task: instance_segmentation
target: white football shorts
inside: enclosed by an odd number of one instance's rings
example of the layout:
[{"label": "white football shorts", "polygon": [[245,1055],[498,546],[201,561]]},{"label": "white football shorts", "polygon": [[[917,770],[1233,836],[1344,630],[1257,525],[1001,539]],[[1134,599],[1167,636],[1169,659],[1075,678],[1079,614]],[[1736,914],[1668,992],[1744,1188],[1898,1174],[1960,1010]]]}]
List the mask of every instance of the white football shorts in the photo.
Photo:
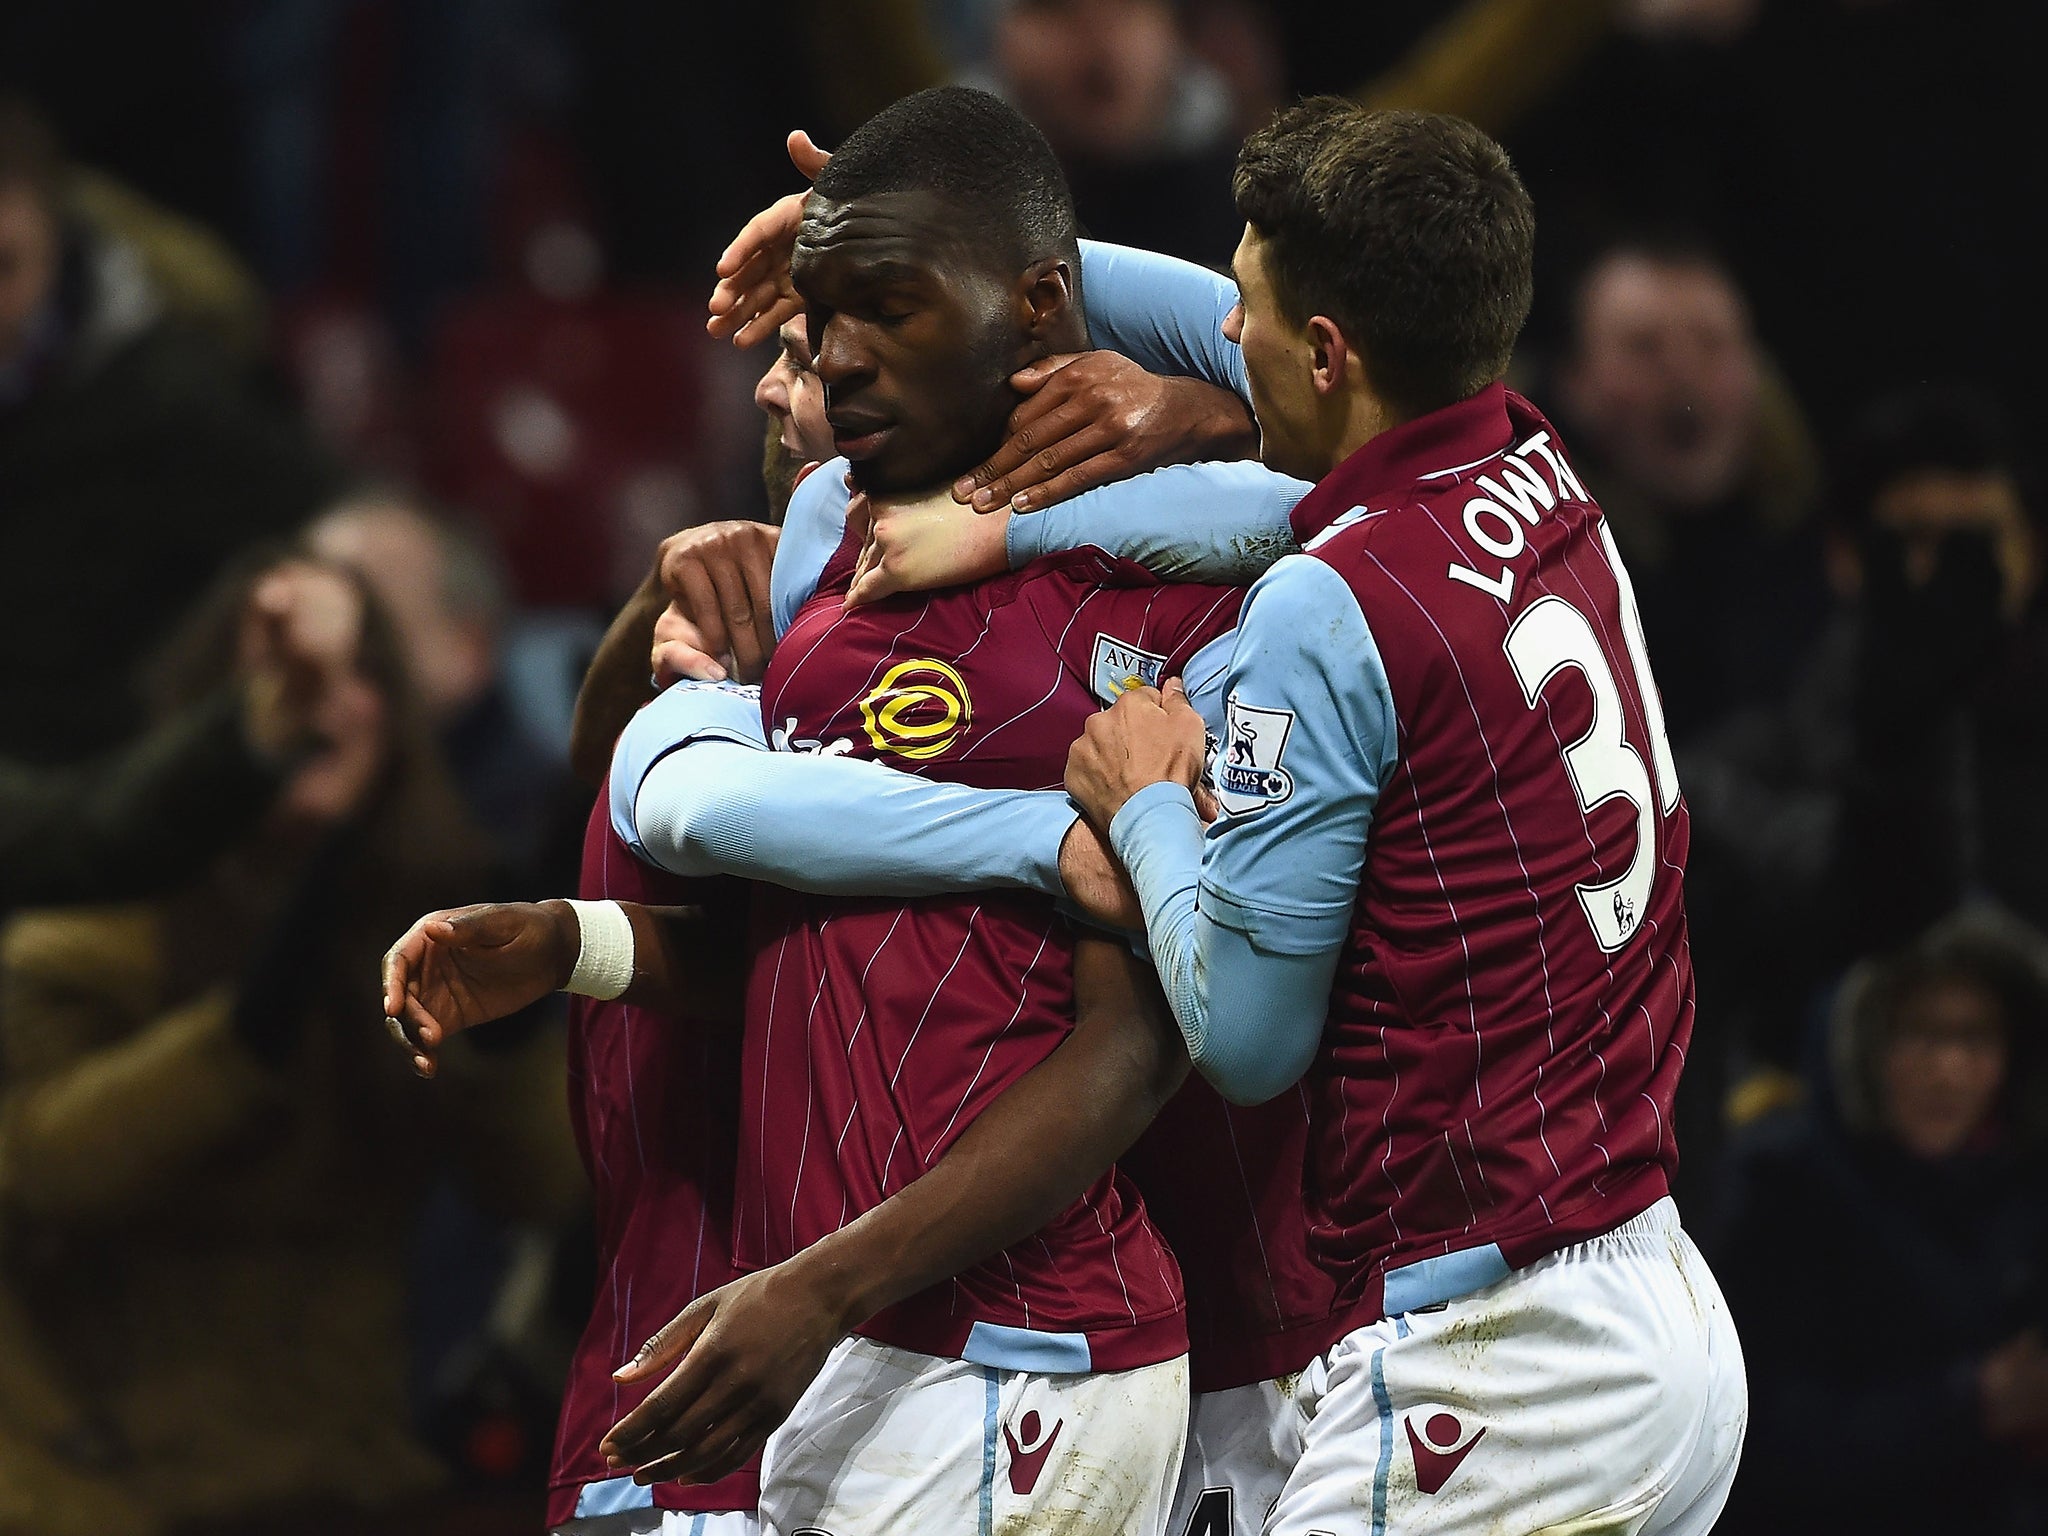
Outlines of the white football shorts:
[{"label": "white football shorts", "polygon": [[765,1536],[904,1536],[909,1533],[980,1536],[1011,1532],[1070,1531],[1116,1536],[1160,1536],[1181,1459],[1188,1417],[1187,1358],[1122,1372],[1045,1374],[1002,1369],[915,1353],[856,1337],[842,1341],[764,1452],[759,1512]]},{"label": "white football shorts", "polygon": [[1300,1379],[1300,1374],[1192,1396],[1187,1446],[1167,1528],[1169,1536],[1260,1536],[1267,1515],[1278,1499],[1303,1447],[1304,1418],[1295,1401]]},{"label": "white football shorts", "polygon": [[1705,1536],[1727,1499],[1747,1424],[1747,1390],[1740,1347],[1719,1287],[1667,1198],[1609,1234],[1559,1251],[1438,1309],[1406,1313],[1353,1331],[1305,1371],[1296,1396],[1304,1418],[1302,1455],[1266,1525],[1267,1536],[1568,1536]]}]

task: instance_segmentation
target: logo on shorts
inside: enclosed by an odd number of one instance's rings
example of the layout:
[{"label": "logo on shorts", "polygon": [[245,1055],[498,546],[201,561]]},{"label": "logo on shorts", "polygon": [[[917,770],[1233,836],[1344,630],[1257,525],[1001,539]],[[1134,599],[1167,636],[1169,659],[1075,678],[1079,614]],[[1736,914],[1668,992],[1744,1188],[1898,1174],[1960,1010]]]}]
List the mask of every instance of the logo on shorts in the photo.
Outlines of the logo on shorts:
[{"label": "logo on shorts", "polygon": [[951,665],[933,658],[918,658],[897,663],[885,673],[877,687],[860,701],[859,708],[866,734],[877,751],[919,760],[934,758],[955,744],[971,724],[972,707],[965,681]]},{"label": "logo on shorts", "polygon": [[1226,702],[1226,729],[1224,741],[1213,768],[1213,780],[1221,808],[1226,814],[1241,815],[1290,799],[1295,785],[1292,776],[1280,763],[1296,718],[1292,711],[1242,705],[1233,693]]},{"label": "logo on shorts", "polygon": [[1168,657],[1140,649],[1099,631],[1095,638],[1090,674],[1091,691],[1105,705],[1111,704],[1123,693],[1139,686],[1160,686]]},{"label": "logo on shorts", "polygon": [[1458,1418],[1446,1411],[1431,1415],[1420,1435],[1409,1415],[1403,1421],[1414,1459],[1417,1487],[1423,1494],[1434,1495],[1442,1488],[1487,1431],[1483,1427],[1462,1445],[1456,1444],[1464,1429]]},{"label": "logo on shorts", "polygon": [[1034,1489],[1064,1422],[1059,1420],[1041,1437],[1041,1419],[1034,1410],[1024,1415],[1020,1425],[1026,1445],[1021,1445],[1006,1424],[1002,1430],[1010,1455],[1009,1480],[1013,1493],[1021,1496],[1030,1494]]}]

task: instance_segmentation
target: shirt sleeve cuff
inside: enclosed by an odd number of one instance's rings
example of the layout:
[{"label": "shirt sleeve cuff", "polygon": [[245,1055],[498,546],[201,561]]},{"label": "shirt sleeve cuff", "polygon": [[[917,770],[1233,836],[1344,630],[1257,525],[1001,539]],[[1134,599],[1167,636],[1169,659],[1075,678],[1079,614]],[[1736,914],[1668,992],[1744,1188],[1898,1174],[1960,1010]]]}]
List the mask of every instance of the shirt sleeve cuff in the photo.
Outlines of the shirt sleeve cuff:
[{"label": "shirt sleeve cuff", "polygon": [[1129,874],[1147,918],[1148,928],[1163,918],[1170,918],[1176,905],[1192,911],[1193,888],[1199,875],[1202,853],[1202,826],[1190,790],[1176,782],[1162,782],[1146,786],[1130,798],[1114,817],[1110,829],[1111,846]]},{"label": "shirt sleeve cuff", "polygon": [[1013,513],[1009,518],[1005,532],[1005,544],[1009,568],[1013,571],[1020,570],[1045,555],[1045,525],[1040,514],[1021,515]]}]

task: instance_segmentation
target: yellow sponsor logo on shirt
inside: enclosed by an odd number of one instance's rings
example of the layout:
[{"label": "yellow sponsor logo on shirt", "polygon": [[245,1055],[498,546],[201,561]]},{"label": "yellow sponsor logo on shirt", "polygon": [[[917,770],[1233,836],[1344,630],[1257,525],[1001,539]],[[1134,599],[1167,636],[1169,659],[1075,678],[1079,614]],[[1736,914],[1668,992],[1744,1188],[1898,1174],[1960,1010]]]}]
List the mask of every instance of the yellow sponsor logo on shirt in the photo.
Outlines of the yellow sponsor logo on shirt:
[{"label": "yellow sponsor logo on shirt", "polygon": [[972,706],[965,682],[952,666],[934,658],[916,658],[893,665],[859,706],[865,732],[876,750],[920,761],[936,757],[955,744],[971,724]]}]

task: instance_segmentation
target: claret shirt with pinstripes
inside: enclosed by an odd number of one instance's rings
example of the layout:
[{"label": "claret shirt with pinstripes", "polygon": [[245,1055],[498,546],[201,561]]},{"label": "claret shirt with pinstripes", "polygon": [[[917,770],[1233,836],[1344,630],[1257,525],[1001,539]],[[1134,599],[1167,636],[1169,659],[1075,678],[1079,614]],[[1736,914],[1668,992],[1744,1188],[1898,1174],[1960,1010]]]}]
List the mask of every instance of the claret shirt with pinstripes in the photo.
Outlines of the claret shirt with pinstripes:
[{"label": "claret shirt with pinstripes", "polygon": [[[753,1465],[714,1484],[635,1489],[607,1467],[599,1448],[603,1435],[656,1384],[624,1388],[611,1375],[655,1332],[699,1296],[736,1277],[731,1244],[731,1201],[738,1130],[739,1041],[731,1026],[653,1012],[618,1001],[571,997],[568,1063],[572,1125],[592,1186],[598,1272],[591,1315],[574,1352],[562,1400],[549,1486],[548,1529],[576,1518],[583,1489],[600,1485],[616,1499],[686,1511],[752,1510],[758,1495],[758,1471]],[[638,860],[613,829],[601,796],[587,825],[579,889],[582,897],[668,905],[704,901],[712,911],[735,919],[734,936],[743,935],[745,889],[734,882],[686,881]]]},{"label": "claret shirt with pinstripes", "polygon": [[[878,1203],[929,1168],[981,1110],[1058,1045],[1073,1025],[1072,930],[1051,899],[1023,891],[901,901],[813,896],[762,887],[756,903],[755,960],[749,983],[735,1238],[744,1267],[779,1261]],[[1114,687],[1171,673],[1235,620],[1242,590],[1159,585],[1138,569],[1092,550],[1058,557],[975,587],[899,597],[849,613],[842,606],[853,550],[841,547],[780,642],[762,689],[764,721],[777,746],[873,759],[914,773],[990,788],[1052,789],[1061,785],[1068,747]],[[1069,1352],[1084,1341],[1089,1369],[1129,1369],[1186,1351],[1181,1275],[1132,1183],[1113,1169],[1035,1236],[875,1318],[861,1331],[883,1342],[936,1355],[962,1355],[976,1323],[1058,1337]]]},{"label": "claret shirt with pinstripes", "polygon": [[[1398,720],[1398,758],[1379,795],[1319,1057],[1306,1080],[1316,1109],[1308,1164],[1312,1238],[1361,1314],[1378,1315],[1387,1272],[1461,1250],[1494,1244],[1509,1267],[1618,1226],[1665,1194],[1676,1157],[1670,1111],[1695,1012],[1682,886],[1689,831],[1623,565],[1550,425],[1528,402],[1498,386],[1371,441],[1319,484],[1294,512],[1296,537],[1350,588],[1378,646]],[[1244,705],[1263,703],[1250,676],[1237,681]]]}]

